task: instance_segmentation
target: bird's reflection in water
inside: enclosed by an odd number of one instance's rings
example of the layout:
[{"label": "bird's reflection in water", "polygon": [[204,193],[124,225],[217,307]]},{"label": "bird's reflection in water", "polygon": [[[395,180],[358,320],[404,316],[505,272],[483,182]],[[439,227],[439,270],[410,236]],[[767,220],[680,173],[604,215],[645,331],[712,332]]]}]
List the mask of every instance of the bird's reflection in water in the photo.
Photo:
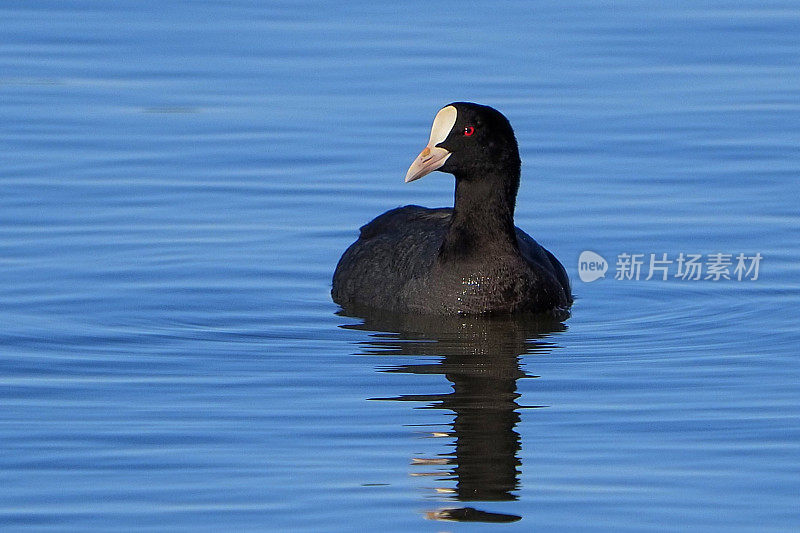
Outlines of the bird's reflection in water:
[{"label": "bird's reflection in water", "polygon": [[[429,458],[417,457],[412,459],[413,475],[434,477],[455,484],[435,491],[442,496],[461,502],[492,502],[516,500],[520,463],[517,454],[521,447],[520,436],[514,428],[520,419],[519,409],[538,406],[518,404],[517,379],[535,377],[521,371],[520,355],[550,351],[554,346],[543,340],[548,334],[566,329],[562,323],[534,317],[501,318],[431,317],[372,314],[361,323],[342,327],[375,332],[369,340],[361,342],[361,353],[401,356],[436,356],[438,361],[385,367],[381,371],[417,374],[443,374],[453,387],[451,392],[374,399],[424,402],[423,408],[450,410],[455,415],[449,428],[431,432],[428,436],[448,438],[453,442],[453,451]],[[436,520],[506,522],[519,520],[521,516],[484,511],[471,507],[447,507],[427,512],[425,517]]]}]

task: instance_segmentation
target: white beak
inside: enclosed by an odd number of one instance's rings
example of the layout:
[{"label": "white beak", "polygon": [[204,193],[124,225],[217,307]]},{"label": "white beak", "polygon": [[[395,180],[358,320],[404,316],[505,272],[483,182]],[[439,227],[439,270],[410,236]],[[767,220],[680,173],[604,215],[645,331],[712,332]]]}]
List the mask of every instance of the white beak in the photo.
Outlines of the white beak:
[{"label": "white beak", "polygon": [[434,119],[428,144],[410,166],[407,172],[405,179],[406,183],[416,180],[436,170],[444,165],[447,160],[452,154],[448,150],[435,146],[444,141],[447,137],[455,124],[457,116],[457,110],[452,106],[446,106],[438,112]]}]

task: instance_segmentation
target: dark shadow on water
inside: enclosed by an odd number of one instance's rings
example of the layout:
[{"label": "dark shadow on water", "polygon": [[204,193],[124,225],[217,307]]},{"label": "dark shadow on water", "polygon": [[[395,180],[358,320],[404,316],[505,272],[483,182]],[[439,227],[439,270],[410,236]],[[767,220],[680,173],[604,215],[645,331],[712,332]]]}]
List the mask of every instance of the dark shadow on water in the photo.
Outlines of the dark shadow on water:
[{"label": "dark shadow on water", "polygon": [[[553,345],[543,340],[548,334],[565,330],[566,326],[559,322],[530,316],[509,318],[431,317],[385,314],[372,314],[361,323],[346,325],[342,328],[374,332],[369,339],[360,343],[359,354],[398,356],[422,356],[437,358],[416,364],[398,364],[380,368],[381,372],[416,374],[441,374],[451,383],[452,392],[406,395],[373,399],[424,403],[420,408],[448,410],[455,415],[448,427],[429,432],[429,436],[447,439],[453,450],[429,458],[413,457],[414,476],[430,476],[438,481],[451,483],[451,487],[435,489],[438,495],[462,502],[495,502],[516,500],[519,487],[521,437],[515,428],[520,419],[520,409],[543,407],[536,405],[523,406],[518,403],[517,380],[537,377],[525,373],[520,366],[520,356],[527,354],[544,354],[553,349]],[[519,520],[521,516],[479,510],[473,507],[447,507],[426,512],[428,519],[457,521],[506,522]]]}]

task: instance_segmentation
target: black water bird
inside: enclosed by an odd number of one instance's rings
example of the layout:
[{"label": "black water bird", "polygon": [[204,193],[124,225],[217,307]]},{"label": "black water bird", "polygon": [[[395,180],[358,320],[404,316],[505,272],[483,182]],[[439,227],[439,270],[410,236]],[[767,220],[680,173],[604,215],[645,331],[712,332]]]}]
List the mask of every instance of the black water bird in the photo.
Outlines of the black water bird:
[{"label": "black water bird", "polygon": [[429,314],[482,314],[543,313],[565,317],[572,302],[569,280],[563,266],[553,255],[515,225],[513,219],[520,176],[520,157],[514,133],[507,119],[494,108],[472,103],[456,102],[443,107],[435,116],[428,144],[408,169],[405,181],[411,182],[437,170],[453,174],[456,182],[454,207],[432,209],[411,205],[390,210],[360,228],[360,237],[343,254],[333,276],[332,299],[347,310],[366,311],[370,309]]}]

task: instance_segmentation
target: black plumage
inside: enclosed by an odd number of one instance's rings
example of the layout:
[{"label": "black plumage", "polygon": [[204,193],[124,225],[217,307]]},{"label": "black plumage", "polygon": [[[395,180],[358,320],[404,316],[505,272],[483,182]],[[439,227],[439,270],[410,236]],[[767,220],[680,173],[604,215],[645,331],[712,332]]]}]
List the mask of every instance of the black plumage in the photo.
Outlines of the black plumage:
[{"label": "black plumage", "polygon": [[522,312],[545,313],[564,316],[572,302],[569,281],[563,266],[551,253],[514,225],[513,218],[520,175],[520,159],[516,140],[508,120],[495,109],[477,104],[458,102],[444,107],[437,115],[432,128],[430,142],[410,168],[405,181],[412,181],[434,170],[452,173],[456,179],[454,208],[430,209],[412,205],[394,209],[379,216],[361,228],[360,236],[341,257],[333,277],[332,299],[346,310],[361,312],[371,309],[430,314],[506,314]]}]

